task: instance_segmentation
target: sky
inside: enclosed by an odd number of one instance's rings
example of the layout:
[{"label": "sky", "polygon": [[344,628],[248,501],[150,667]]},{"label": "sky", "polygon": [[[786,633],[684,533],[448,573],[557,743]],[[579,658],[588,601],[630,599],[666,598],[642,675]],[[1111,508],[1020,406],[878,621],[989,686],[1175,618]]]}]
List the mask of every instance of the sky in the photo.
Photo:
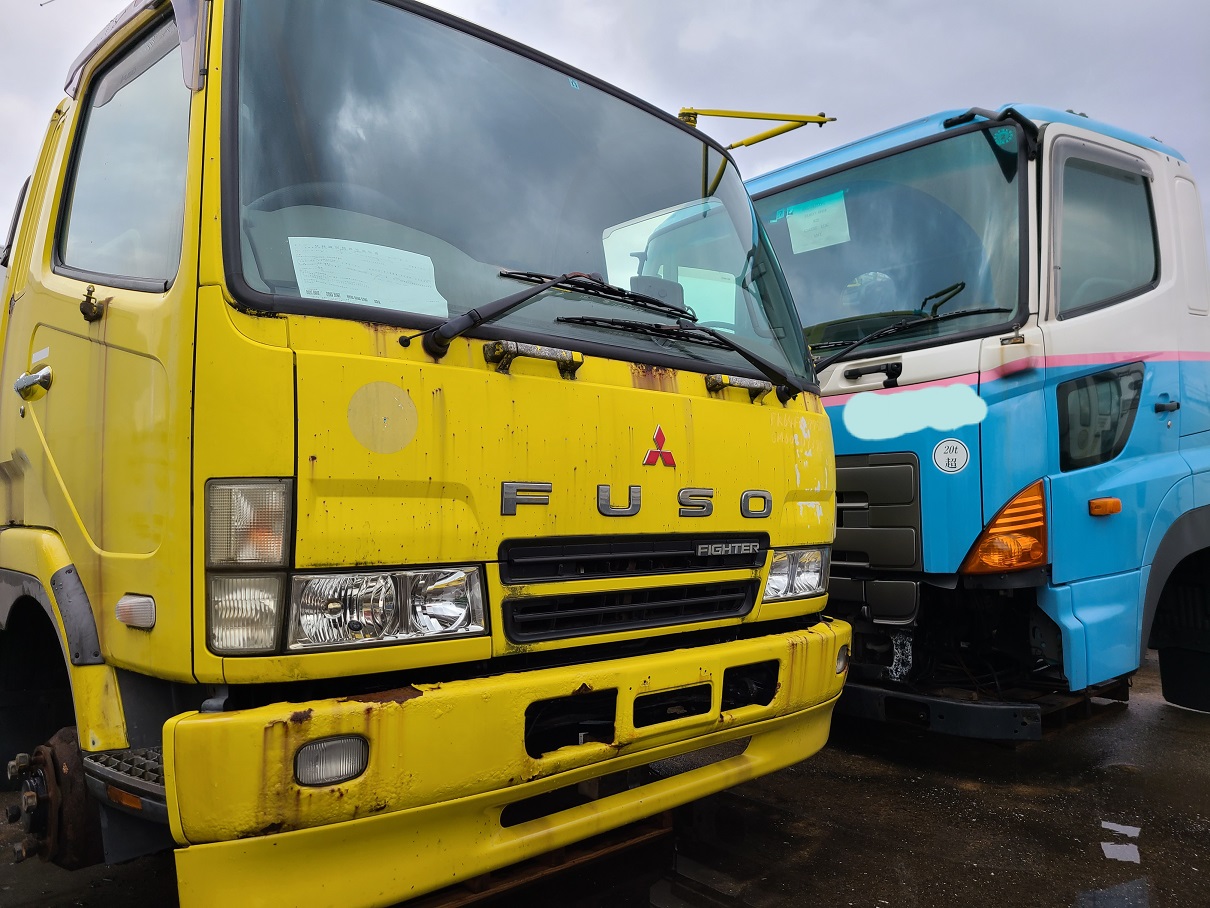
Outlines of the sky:
[{"label": "sky", "polygon": [[[735,154],[746,178],[905,121],[942,110],[1025,102],[1072,110],[1163,140],[1182,152],[1200,181],[1203,206],[1210,218],[1210,4],[1205,0],[1027,0],[995,4],[983,0],[469,0],[440,0],[432,4],[551,54],[673,112],[687,106],[829,114],[838,120],[822,128],[811,126]],[[33,166],[48,119],[61,96],[68,65],[127,0],[0,0],[0,222],[6,225],[19,188]],[[726,143],[762,130],[761,124],[702,119],[700,127]]]}]

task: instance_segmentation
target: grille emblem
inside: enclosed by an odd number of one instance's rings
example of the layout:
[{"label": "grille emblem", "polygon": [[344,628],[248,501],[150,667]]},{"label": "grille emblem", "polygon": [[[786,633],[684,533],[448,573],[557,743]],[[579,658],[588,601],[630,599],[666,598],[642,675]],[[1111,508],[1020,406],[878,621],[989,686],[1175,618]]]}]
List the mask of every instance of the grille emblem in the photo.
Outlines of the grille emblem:
[{"label": "grille emblem", "polygon": [[655,447],[648,451],[643,462],[643,466],[652,466],[662,462],[666,467],[676,467],[674,456],[670,451],[664,450],[665,436],[661,428],[658,424],[653,439]]}]

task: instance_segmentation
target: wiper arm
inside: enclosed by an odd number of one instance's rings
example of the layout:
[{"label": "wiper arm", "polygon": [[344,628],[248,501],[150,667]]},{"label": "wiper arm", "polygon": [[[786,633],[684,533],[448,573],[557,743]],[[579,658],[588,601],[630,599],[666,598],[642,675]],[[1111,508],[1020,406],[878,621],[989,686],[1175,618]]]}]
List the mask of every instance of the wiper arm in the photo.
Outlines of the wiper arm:
[{"label": "wiper arm", "polygon": [[[585,274],[572,275],[574,279],[562,283],[560,287],[585,294],[624,302],[636,307],[672,317],[697,321],[697,315],[691,308],[662,300],[654,296],[608,283],[598,273]],[[500,271],[501,276],[523,281],[542,282],[552,279],[553,276],[535,272],[513,271]]]},{"label": "wiper arm", "polygon": [[929,312],[931,317],[936,317],[938,309],[954,298],[964,290],[966,286],[965,281],[960,281],[922,299],[919,309],[923,313],[924,305],[932,300],[937,300],[931,308]]},{"label": "wiper arm", "polygon": [[672,339],[691,339],[697,342],[733,351],[743,358],[769,379],[776,389],[777,396],[782,403],[786,403],[803,391],[801,385],[776,366],[724,334],[706,326],[698,325],[687,319],[679,319],[675,325],[642,322],[620,319],[581,316],[556,318],[557,322],[612,328]]},{"label": "wiper arm", "polygon": [[696,320],[696,316],[691,310],[667,303],[652,297],[608,284],[600,275],[595,273],[571,272],[556,276],[537,273],[501,270],[499,276],[536,283],[534,287],[492,301],[471,309],[462,315],[450,318],[435,328],[423,333],[423,346],[426,352],[435,359],[440,359],[448,353],[451,341],[484,322],[503,315],[544,292],[555,287],[619,300],[629,304],[680,319]]},{"label": "wiper arm", "polygon": [[[927,323],[932,323],[965,317],[995,313],[1012,313],[1014,309],[1000,307],[996,308],[960,310],[940,315],[923,315],[903,319],[848,344],[836,353],[814,363],[815,371],[820,374],[827,368],[845,357],[854,350],[874,340]],[[826,345],[814,345],[818,348]]]},{"label": "wiper arm", "polygon": [[[422,345],[425,351],[435,359],[442,359],[448,352],[451,341],[487,320],[501,315],[519,306],[555,286],[579,276],[589,277],[573,272],[551,278],[534,287],[495,300],[469,310],[462,315],[450,318],[435,328],[423,333]],[[502,276],[510,273],[502,271]]]}]

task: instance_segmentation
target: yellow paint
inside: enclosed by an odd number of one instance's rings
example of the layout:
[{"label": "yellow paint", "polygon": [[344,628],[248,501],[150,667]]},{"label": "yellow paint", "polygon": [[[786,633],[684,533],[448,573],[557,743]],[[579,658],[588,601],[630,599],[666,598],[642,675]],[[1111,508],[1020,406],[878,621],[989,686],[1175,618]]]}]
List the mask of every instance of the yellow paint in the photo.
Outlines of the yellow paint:
[{"label": "yellow paint", "polygon": [[367,384],[354,391],[348,407],[347,417],[350,430],[358,442],[371,452],[382,454],[395,454],[416,439],[418,425],[417,409],[406,392],[390,382],[379,381]]},{"label": "yellow paint", "polygon": [[[838,648],[850,642],[849,627],[838,622],[791,634],[640,657],[395,690],[370,697],[285,704],[231,713],[190,715],[172,723],[172,777],[181,843],[201,844],[346,822],[362,817],[422,809],[454,811],[462,799],[487,795],[499,806],[532,794],[749,734],[776,720],[806,721],[812,710],[832,703],[845,679],[834,672]],[[567,696],[584,689],[618,691],[618,719],[614,744],[591,743],[566,747],[534,759],[523,748],[526,706],[535,701]],[[294,754],[306,742],[343,733],[361,735],[370,742],[370,767],[359,779],[331,788],[304,788],[293,781]],[[708,715],[636,729],[630,719],[637,695],[703,683],[711,683],[715,708]],[[720,711],[723,675],[727,668],[775,658],[781,663],[779,691],[768,706],[751,705],[727,714]],[[638,792],[629,797],[631,818],[646,815]],[[447,844],[456,852],[472,844],[457,838]]]},{"label": "yellow paint", "polygon": [[[753,636],[760,622],[817,614],[825,599],[755,605],[745,617],[697,623],[693,630],[749,624],[748,640],[527,672],[492,658],[675,636],[686,626],[625,631],[519,646],[504,635],[504,603],[512,598],[743,581],[762,588],[770,559],[758,568],[505,585],[497,563],[503,541],[564,536],[619,538],[659,534],[764,535],[772,547],[830,544],[834,534],[835,484],[830,428],[817,396],[804,394],[784,406],[771,394],[754,403],[743,388],[708,391],[704,375],[587,356],[571,381],[549,361],[518,359],[505,374],[485,359],[483,339],[458,338],[440,364],[397,339],[407,331],[353,321],[241,312],[224,283],[221,193],[223,47],[213,41],[205,90],[193,95],[183,247],[178,277],[163,294],[96,286],[106,314],[90,324],[78,312],[89,284],[54,272],[54,246],[81,108],[64,101],[46,133],[5,294],[0,388],[36,364],[53,368],[53,388],[19,415],[11,395],[0,408],[0,566],[48,581],[56,569],[74,564],[91,602],[105,665],[69,669],[81,742],[88,751],[127,746],[117,668],[183,684],[257,684],[384,675],[475,663],[473,678],[359,699],[327,699],[227,712],[166,715],[163,742],[171,831],[177,842],[182,904],[346,904],[395,901],[592,835],[803,759],[821,747],[844,676],[834,672],[838,648],[849,643],[849,627],[837,621],[778,635]],[[351,570],[449,564],[483,566],[488,626],[484,636],[316,653],[223,658],[207,650],[205,489],[208,479],[282,477],[295,483],[291,570]],[[518,799],[749,735],[752,742],[740,756],[545,819],[504,830],[498,812]],[[617,689],[618,715],[613,742],[574,745],[534,758],[524,752],[524,715],[530,703],[585,690]],[[340,786],[305,790],[293,782],[293,754],[307,741],[333,734],[362,734],[372,746],[366,775]],[[714,691],[711,712],[637,729],[632,720],[636,696],[700,684]],[[777,660],[781,684],[772,703],[722,711],[722,678],[729,667]],[[127,592],[153,596],[158,606],[155,628],[141,631],[117,622],[113,606]],[[550,482],[550,504],[501,512],[503,482]],[[679,490],[713,488],[713,515],[680,517]],[[620,518],[597,510],[601,485],[616,507],[641,488],[640,513]],[[756,489],[770,498],[769,517],[744,517],[740,498]],[[643,465],[658,426],[676,466]],[[227,4],[214,0],[212,27],[221,34]],[[149,18],[144,16],[109,45],[115,48]]]}]

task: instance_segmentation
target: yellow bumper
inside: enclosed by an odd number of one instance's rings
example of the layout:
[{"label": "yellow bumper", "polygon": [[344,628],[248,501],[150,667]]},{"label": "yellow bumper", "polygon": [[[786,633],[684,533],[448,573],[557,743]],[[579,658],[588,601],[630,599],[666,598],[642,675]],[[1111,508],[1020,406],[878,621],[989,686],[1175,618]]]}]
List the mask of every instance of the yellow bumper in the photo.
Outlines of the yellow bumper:
[{"label": "yellow bumper", "polygon": [[[835,673],[837,650],[851,638],[848,626],[836,621],[798,632],[669,653],[395,690],[363,697],[284,704],[232,713],[182,715],[165,727],[165,768],[173,833],[181,845],[176,858],[182,907],[222,904],[335,906],[390,905],[660,812],[805,759],[826,743],[832,709],[845,677]],[[504,809],[521,800],[743,737],[751,740],[741,754],[515,825],[501,824]],[[531,758],[524,746],[526,708],[533,702],[610,689],[618,691],[614,742],[587,742]],[[307,742],[337,734],[359,734],[370,742],[369,766],[361,777],[338,786],[307,788],[294,783],[294,753]],[[636,729],[633,720],[636,696],[709,683],[714,694],[711,712]],[[779,687],[771,703],[721,711],[722,679],[727,668],[778,660]]]}]

